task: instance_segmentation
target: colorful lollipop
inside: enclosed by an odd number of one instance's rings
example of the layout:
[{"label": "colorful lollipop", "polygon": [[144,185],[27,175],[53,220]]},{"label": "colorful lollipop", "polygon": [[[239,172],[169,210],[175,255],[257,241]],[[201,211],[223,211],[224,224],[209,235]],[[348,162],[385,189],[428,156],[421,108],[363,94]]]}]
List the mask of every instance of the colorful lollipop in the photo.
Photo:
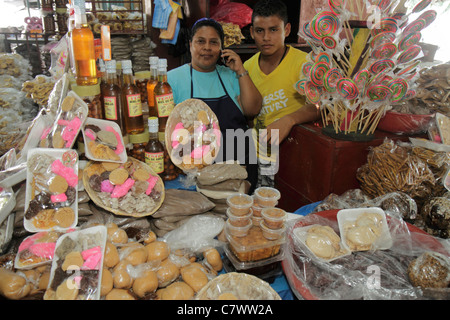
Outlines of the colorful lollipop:
[{"label": "colorful lollipop", "polygon": [[321,95],[321,91],[319,87],[315,86],[313,83],[308,81],[309,82],[306,82],[304,89],[306,97],[310,102],[314,104],[319,102],[320,100]]},{"label": "colorful lollipop", "polygon": [[322,38],[322,43],[325,47],[329,49],[333,49],[335,48],[337,44],[336,40],[332,37],[328,36],[326,36]]},{"label": "colorful lollipop", "polygon": [[342,76],[338,68],[330,68],[324,76],[323,81],[323,85],[326,90],[331,93],[332,93],[336,91],[336,85],[338,81]]},{"label": "colorful lollipop", "polygon": [[389,59],[393,57],[397,52],[397,47],[395,44],[391,43],[388,43],[380,45],[374,49],[373,50],[371,54],[371,57],[375,59]]},{"label": "colorful lollipop", "polygon": [[362,90],[367,82],[370,76],[369,71],[365,69],[363,69],[359,71],[354,75],[353,80],[359,89]]},{"label": "colorful lollipop", "polygon": [[318,86],[322,86],[323,82],[324,76],[330,68],[328,64],[325,62],[316,62],[311,69],[310,76],[311,81],[314,85]]},{"label": "colorful lollipop", "polygon": [[334,35],[337,31],[339,26],[339,20],[337,16],[333,12],[329,11],[324,11],[318,13],[311,21],[310,27],[310,31],[312,35],[315,39],[321,39],[322,37]]},{"label": "colorful lollipop", "polygon": [[415,13],[419,12],[426,8],[431,2],[431,0],[423,0],[417,4],[413,9],[412,12]]},{"label": "colorful lollipop", "polygon": [[413,63],[406,67],[400,70],[397,74],[400,76],[401,76],[410,72],[416,68],[420,63],[419,59],[413,62]]},{"label": "colorful lollipop", "polygon": [[376,23],[371,30],[372,37],[373,36],[375,36],[383,32],[389,31],[395,33],[398,29],[397,20],[393,18],[384,18],[379,21],[381,22]]},{"label": "colorful lollipop", "polygon": [[394,42],[394,41],[396,37],[395,33],[389,31],[385,31],[378,34],[374,37],[372,39],[370,42],[371,47],[374,48],[378,46],[383,44],[390,43]]},{"label": "colorful lollipop", "polygon": [[309,78],[310,74],[311,68],[313,65],[313,63],[311,62],[305,62],[302,66],[302,72],[304,76]]},{"label": "colorful lollipop", "polygon": [[402,52],[397,59],[398,62],[402,64],[410,61],[414,59],[419,55],[421,51],[421,47],[418,45],[414,45],[410,47]]},{"label": "colorful lollipop", "polygon": [[343,0],[328,0],[328,2],[330,9],[333,13],[337,15],[341,13],[342,11],[343,4]]},{"label": "colorful lollipop", "polygon": [[370,72],[371,72],[374,74],[378,74],[381,72],[387,71],[394,68],[395,64],[394,61],[393,61],[389,59],[381,59],[383,60],[378,60],[371,64],[371,65],[369,68]]},{"label": "colorful lollipop", "polygon": [[307,81],[306,79],[302,79],[298,81],[297,81],[295,85],[295,87],[298,93],[302,95],[305,95],[305,85]]},{"label": "colorful lollipop", "polygon": [[359,91],[355,83],[352,79],[346,78],[343,78],[339,79],[336,85],[337,92],[343,97],[346,99],[350,100],[354,99],[358,96],[359,92]]},{"label": "colorful lollipop", "polygon": [[424,28],[428,26],[436,19],[437,13],[435,10],[430,10],[426,11],[419,16],[418,19],[422,19],[425,20],[425,24]]},{"label": "colorful lollipop", "polygon": [[388,84],[388,86],[391,90],[392,91],[391,100],[396,102],[401,100],[405,95],[408,89],[408,85],[406,81],[404,79],[398,78],[393,80]]},{"label": "colorful lollipop", "polygon": [[419,32],[414,32],[416,33],[411,33],[404,35],[400,41],[398,46],[401,51],[405,50],[410,47],[414,45],[418,44],[421,38],[421,33]]},{"label": "colorful lollipop", "polygon": [[374,84],[367,89],[366,94],[369,98],[371,101],[378,102],[388,99],[391,96],[392,92],[390,88],[388,86],[379,84]]},{"label": "colorful lollipop", "polygon": [[331,62],[331,59],[329,54],[325,52],[320,52],[320,53],[316,55],[315,60],[316,64],[318,62],[324,62],[328,64],[332,63]]},{"label": "colorful lollipop", "polygon": [[425,19],[419,18],[417,19],[406,26],[403,31],[403,35],[408,35],[406,34],[420,32],[426,26],[426,22]]}]

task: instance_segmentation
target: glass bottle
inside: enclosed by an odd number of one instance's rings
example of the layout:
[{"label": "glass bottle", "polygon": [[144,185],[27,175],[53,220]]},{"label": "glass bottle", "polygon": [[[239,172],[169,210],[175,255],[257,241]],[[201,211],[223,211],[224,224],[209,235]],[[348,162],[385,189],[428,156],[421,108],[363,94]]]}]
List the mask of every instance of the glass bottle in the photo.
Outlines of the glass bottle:
[{"label": "glass bottle", "polygon": [[102,90],[102,102],[105,118],[107,120],[113,121],[118,124],[121,129],[123,135],[125,135],[125,131],[122,112],[123,110],[122,105],[121,90],[118,84],[118,79],[116,73],[116,60],[105,61],[106,73],[106,83]]},{"label": "glass bottle", "polygon": [[98,75],[100,79],[100,88],[102,88],[105,86],[106,82],[106,67],[105,62],[103,59],[99,59],[98,64],[99,62],[99,73]]},{"label": "glass bottle", "polygon": [[141,97],[140,92],[134,82],[131,60],[122,60],[122,76],[123,82],[121,90],[122,96],[122,101],[123,115],[126,133],[129,134],[138,134],[144,132],[144,121],[142,109]]},{"label": "glass bottle", "polygon": [[156,108],[155,109],[154,89],[158,81],[158,62],[159,58],[156,56],[152,56],[149,58],[150,68],[150,78],[148,82],[147,83],[148,106],[149,110],[149,117],[157,117],[158,115]]},{"label": "glass bottle", "polygon": [[164,174],[164,160],[165,150],[163,145],[160,141],[158,137],[158,117],[149,117],[148,120],[149,135],[149,139],[147,144],[145,148],[145,163],[151,167],[154,172],[158,174],[163,178]]},{"label": "glass bottle", "polygon": [[75,18],[75,27],[72,31],[73,52],[75,65],[77,85],[94,85],[98,83],[96,65],[94,45],[94,36],[88,25],[85,10],[85,0],[74,0]]},{"label": "glass bottle", "polygon": [[159,125],[159,136],[160,140],[164,143],[165,137],[165,133],[166,125],[168,117],[171,113],[175,106],[174,101],[172,89],[167,80],[167,59],[159,59],[158,64],[158,82],[154,89],[154,95],[155,105],[158,113]]},{"label": "glass bottle", "polygon": [[146,150],[145,149],[148,143],[150,136],[149,132],[148,130],[144,130],[144,132],[140,134],[136,134],[132,135],[129,136],[129,140],[133,147],[130,152],[130,155],[136,159],[141,160],[139,161],[145,162],[145,154]]}]

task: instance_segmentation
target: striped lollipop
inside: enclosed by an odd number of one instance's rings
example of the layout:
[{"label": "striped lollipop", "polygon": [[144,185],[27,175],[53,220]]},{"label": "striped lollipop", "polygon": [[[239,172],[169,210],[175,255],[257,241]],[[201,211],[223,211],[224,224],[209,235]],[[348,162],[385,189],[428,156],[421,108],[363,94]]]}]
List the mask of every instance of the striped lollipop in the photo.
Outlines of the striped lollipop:
[{"label": "striped lollipop", "polygon": [[402,64],[405,63],[406,63],[414,59],[419,55],[421,51],[421,47],[418,45],[414,45],[410,47],[402,52],[397,59],[398,62]]},{"label": "striped lollipop", "polygon": [[395,42],[394,41],[396,37],[396,36],[394,32],[387,31],[377,34],[376,36],[371,39],[370,44],[372,48],[374,48],[378,46],[383,44]]},{"label": "striped lollipop", "polygon": [[337,31],[339,27],[339,20],[337,16],[333,12],[329,11],[323,11],[315,15],[310,24],[310,31],[313,37],[317,39],[321,39],[322,37],[334,35]]},{"label": "striped lollipop", "polygon": [[323,82],[324,76],[330,68],[328,64],[329,63],[323,62],[316,62],[311,69],[310,76],[311,81],[314,85],[318,86],[322,86]]},{"label": "striped lollipop", "polygon": [[305,62],[302,66],[302,72],[304,76],[309,78],[310,76],[310,72],[313,65],[313,63],[311,62]]},{"label": "striped lollipop", "polygon": [[306,79],[302,79],[298,81],[297,81],[295,85],[295,88],[298,93],[302,95],[305,95],[305,85],[307,81]]},{"label": "striped lollipop", "polygon": [[431,2],[431,0],[423,0],[417,4],[413,9],[412,12],[415,13],[419,12],[426,8]]},{"label": "striped lollipop", "polygon": [[418,18],[406,26],[403,31],[403,35],[407,35],[407,34],[419,32],[426,27],[426,23],[425,19],[421,18]]},{"label": "striped lollipop", "polygon": [[358,96],[359,92],[359,91],[355,83],[352,79],[346,78],[342,78],[340,79],[339,79],[336,85],[337,92],[344,98],[350,100],[354,99]]},{"label": "striped lollipop", "polygon": [[413,32],[415,33],[410,33],[403,36],[400,41],[398,46],[401,51],[405,50],[410,47],[414,45],[418,44],[421,38],[421,33],[419,32]]},{"label": "striped lollipop", "polygon": [[369,98],[371,101],[378,102],[388,99],[391,96],[392,92],[390,88],[388,86],[380,84],[374,84],[367,89],[366,94]]},{"label": "striped lollipop", "polygon": [[371,30],[372,37],[373,36],[375,36],[383,32],[389,31],[395,33],[398,29],[397,20],[393,18],[384,18],[379,21],[379,22],[375,24]]},{"label": "striped lollipop", "polygon": [[338,81],[338,80],[342,78],[342,76],[338,68],[330,68],[324,76],[323,81],[323,85],[326,90],[327,91],[331,93],[335,92],[336,90],[336,85]]},{"label": "striped lollipop", "polygon": [[337,15],[341,13],[343,8],[343,0],[328,0],[328,2],[330,9],[333,13]]},{"label": "striped lollipop", "polygon": [[322,38],[322,43],[326,48],[330,49],[334,49],[336,47],[337,43],[335,39],[333,37],[329,36],[326,36]]},{"label": "striped lollipop", "polygon": [[408,85],[406,81],[402,78],[398,78],[393,80],[388,84],[388,86],[391,90],[392,91],[391,100],[396,102],[401,100],[405,95],[408,89]]},{"label": "striped lollipop", "polygon": [[367,82],[370,76],[370,74],[368,70],[367,69],[363,69],[359,71],[353,76],[353,80],[357,86],[359,90],[362,90]]},{"label": "striped lollipop", "polygon": [[318,62],[324,62],[328,64],[332,63],[331,62],[331,59],[329,54],[326,52],[321,52],[316,55],[315,60],[316,64]]},{"label": "striped lollipop", "polygon": [[419,16],[418,19],[422,19],[425,20],[425,24],[424,28],[428,26],[436,19],[437,13],[435,10],[430,10],[426,11]]},{"label": "striped lollipop", "polygon": [[375,59],[389,59],[393,57],[397,52],[397,46],[393,43],[387,43],[378,46],[374,48],[371,54],[371,57]]},{"label": "striped lollipop", "polygon": [[402,69],[397,73],[400,77],[401,76],[410,72],[414,70],[420,63],[420,62],[421,61],[417,60],[415,61],[409,65]]},{"label": "striped lollipop", "polygon": [[319,87],[314,85],[313,83],[308,81],[309,82],[306,82],[304,89],[307,100],[312,103],[315,104],[319,102],[321,97],[321,91]]},{"label": "striped lollipop", "polygon": [[371,72],[374,74],[378,74],[381,72],[387,71],[394,68],[395,64],[394,61],[393,61],[389,59],[381,59],[383,60],[378,60],[371,64],[369,68],[370,72]]}]

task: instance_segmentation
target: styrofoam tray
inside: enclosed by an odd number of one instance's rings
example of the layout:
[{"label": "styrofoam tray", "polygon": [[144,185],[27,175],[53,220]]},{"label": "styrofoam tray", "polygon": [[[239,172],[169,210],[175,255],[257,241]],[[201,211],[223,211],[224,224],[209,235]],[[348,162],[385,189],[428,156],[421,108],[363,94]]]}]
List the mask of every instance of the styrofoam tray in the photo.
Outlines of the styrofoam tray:
[{"label": "styrofoam tray", "polygon": [[3,222],[8,216],[14,208],[16,204],[16,199],[15,194],[12,189],[12,188],[8,187],[6,188],[1,185],[0,186],[0,194],[4,195],[4,198],[7,198],[5,204],[0,207],[0,224],[4,223]]},{"label": "styrofoam tray", "polygon": [[302,227],[295,228],[292,232],[294,236],[294,239],[300,242],[303,246],[307,248],[308,252],[309,252],[315,257],[319,260],[323,262],[330,262],[343,257],[351,254],[351,252],[347,247],[343,245],[342,241],[342,237],[340,243],[340,245],[342,250],[343,250],[342,254],[341,254],[329,259],[325,259],[316,255],[308,246],[306,243],[307,234],[309,229],[314,226],[319,226],[316,224],[312,224],[314,225],[310,225]]},{"label": "styrofoam tray", "polygon": [[431,141],[419,138],[412,138],[410,137],[409,139],[411,143],[415,146],[421,147],[438,152],[450,152],[450,145],[446,145],[441,143],[438,143]]},{"label": "styrofoam tray", "polygon": [[[55,250],[55,255],[53,259],[50,274],[47,290],[48,290],[52,287],[57,269],[61,267],[62,257],[58,257],[59,248],[64,241],[69,237],[75,244],[73,251],[80,251],[80,252],[100,246],[101,258],[95,270],[98,270],[97,279],[97,287],[91,293],[91,295],[85,296],[86,300],[100,300],[102,272],[107,236],[107,228],[101,225],[96,226],[67,233],[59,237],[56,243]],[[66,272],[67,278],[61,279],[61,283],[66,280],[71,280],[75,281],[72,285],[77,285],[74,277],[82,276],[84,270],[88,271],[94,269],[86,269],[82,266],[81,269],[77,268],[72,268]],[[61,270],[57,270],[60,272],[65,272]],[[54,285],[59,285],[59,283]]]},{"label": "styrofoam tray", "polygon": [[[64,163],[62,159],[66,152],[70,152],[72,157],[76,160],[72,167],[75,173],[78,175],[78,156],[75,150],[69,149],[38,148],[34,148],[29,150],[27,158],[29,160],[36,154],[45,154],[60,160]],[[27,231],[31,232],[35,232],[55,230],[60,231],[69,229],[73,228],[77,225],[78,221],[78,189],[79,188],[75,187],[75,199],[70,208],[74,209],[75,217],[73,222],[68,228],[63,228],[56,226],[53,228],[46,228],[40,229],[34,226],[30,219],[26,219],[24,214],[23,220],[24,226]],[[34,195],[32,195],[33,190],[31,185],[33,177],[33,173],[27,168],[26,190],[25,195],[25,204],[24,211],[25,214]],[[48,172],[51,172],[51,168],[48,168]]]},{"label": "styrofoam tray", "polygon": [[[97,161],[105,162],[126,163],[128,156],[127,158],[126,150],[121,130],[117,123],[107,120],[92,118],[88,117],[85,123],[82,128],[82,132],[84,140],[85,146],[85,151],[86,157],[92,160]],[[110,127],[117,133],[116,137],[119,137],[119,141],[122,145],[123,150],[118,155],[120,159],[118,160],[106,159],[96,158],[91,152],[89,146],[89,142],[92,141],[85,133],[85,125],[93,125],[98,126],[101,130],[105,130],[106,128]]]},{"label": "styrofoam tray", "polygon": [[381,208],[375,207],[365,208],[343,209],[338,211],[337,215],[337,219],[339,227],[339,231],[341,239],[343,246],[350,250],[347,244],[346,235],[344,229],[347,223],[351,223],[355,222],[358,217],[365,213],[375,213],[380,215],[382,219],[381,225],[382,231],[380,235],[374,242],[369,250],[386,250],[392,247],[393,241],[387,223],[385,212]]}]

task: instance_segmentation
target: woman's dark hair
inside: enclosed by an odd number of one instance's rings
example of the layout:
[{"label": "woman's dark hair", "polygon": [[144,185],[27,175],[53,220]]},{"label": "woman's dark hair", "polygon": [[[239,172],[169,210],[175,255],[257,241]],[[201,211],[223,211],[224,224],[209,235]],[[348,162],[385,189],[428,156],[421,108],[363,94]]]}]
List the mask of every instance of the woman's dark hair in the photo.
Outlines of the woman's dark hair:
[{"label": "woman's dark hair", "polygon": [[283,19],[285,26],[288,22],[288,15],[287,8],[286,4],[282,1],[278,0],[260,0],[254,5],[253,9],[252,18],[252,23],[256,16],[267,17],[275,15],[279,16],[282,21]]},{"label": "woman's dark hair", "polygon": [[217,32],[220,38],[222,46],[224,42],[224,32],[222,27],[220,23],[213,19],[209,18],[201,18],[194,23],[193,28],[192,26],[190,41],[193,38],[199,28],[206,26],[213,27]]}]

